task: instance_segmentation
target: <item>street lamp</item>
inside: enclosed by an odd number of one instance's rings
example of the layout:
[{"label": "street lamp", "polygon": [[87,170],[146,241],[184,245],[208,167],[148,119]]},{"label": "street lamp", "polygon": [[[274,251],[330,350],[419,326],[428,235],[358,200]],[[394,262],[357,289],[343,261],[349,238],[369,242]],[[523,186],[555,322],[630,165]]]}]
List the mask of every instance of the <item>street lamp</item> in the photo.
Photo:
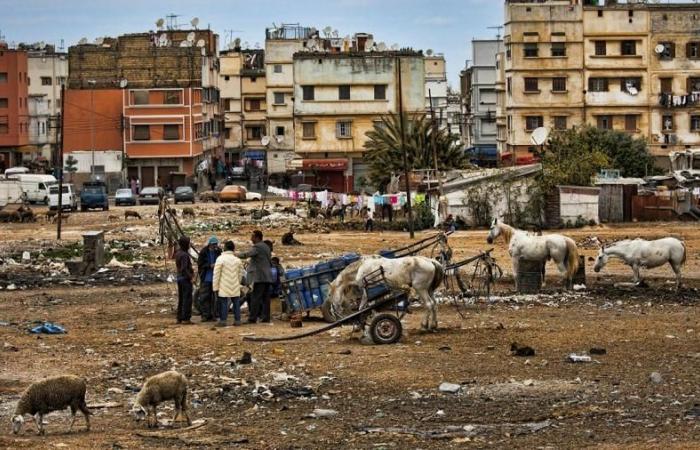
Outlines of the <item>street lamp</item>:
[{"label": "street lamp", "polygon": [[95,113],[94,106],[94,89],[96,84],[96,80],[92,79],[87,81],[88,84],[91,88],[91,115],[90,119],[91,129],[91,178],[93,181],[95,178],[95,136],[94,117]]}]

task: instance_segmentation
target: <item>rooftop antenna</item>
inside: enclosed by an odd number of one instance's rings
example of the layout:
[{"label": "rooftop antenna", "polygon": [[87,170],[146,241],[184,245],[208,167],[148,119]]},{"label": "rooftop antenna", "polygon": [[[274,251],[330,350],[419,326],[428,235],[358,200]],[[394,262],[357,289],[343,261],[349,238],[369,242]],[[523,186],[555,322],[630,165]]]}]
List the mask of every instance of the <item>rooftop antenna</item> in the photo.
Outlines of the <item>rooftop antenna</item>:
[{"label": "rooftop antenna", "polygon": [[501,40],[501,30],[505,27],[500,25],[498,26],[490,26],[486,28],[489,29],[493,29],[497,30],[496,39],[497,40]]},{"label": "rooftop antenna", "polygon": [[172,13],[167,15],[166,14],[167,24],[167,29],[169,30],[173,30],[178,28],[177,19],[178,15]]},{"label": "rooftop antenna", "polygon": [[190,22],[190,23],[195,30],[196,30],[200,20],[198,17],[194,17]]},{"label": "rooftop antenna", "polygon": [[227,37],[226,42],[229,43],[233,41],[235,41],[234,40],[233,36],[235,32],[244,32],[241,30],[227,29],[223,31],[226,33]]}]

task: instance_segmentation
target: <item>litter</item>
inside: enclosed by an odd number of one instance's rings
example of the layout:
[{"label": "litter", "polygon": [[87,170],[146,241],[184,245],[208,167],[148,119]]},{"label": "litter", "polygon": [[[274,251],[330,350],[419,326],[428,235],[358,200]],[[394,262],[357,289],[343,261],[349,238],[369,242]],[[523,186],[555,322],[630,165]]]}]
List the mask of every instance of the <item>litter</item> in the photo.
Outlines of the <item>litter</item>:
[{"label": "litter", "polygon": [[317,408],[316,410],[315,408],[311,414],[311,417],[316,418],[328,418],[333,417],[338,415],[338,411],[331,409],[325,409]]},{"label": "litter", "polygon": [[585,363],[592,362],[592,358],[590,356],[586,355],[576,355],[578,354],[570,353],[567,358],[569,362],[576,363]]},{"label": "litter", "polygon": [[439,385],[439,388],[438,388],[440,392],[449,393],[458,393],[461,388],[461,386],[457,384],[446,382],[444,382]]},{"label": "litter", "polygon": [[66,332],[62,326],[48,322],[44,322],[44,323],[31,329],[30,328],[30,332],[34,334],[65,334]]}]

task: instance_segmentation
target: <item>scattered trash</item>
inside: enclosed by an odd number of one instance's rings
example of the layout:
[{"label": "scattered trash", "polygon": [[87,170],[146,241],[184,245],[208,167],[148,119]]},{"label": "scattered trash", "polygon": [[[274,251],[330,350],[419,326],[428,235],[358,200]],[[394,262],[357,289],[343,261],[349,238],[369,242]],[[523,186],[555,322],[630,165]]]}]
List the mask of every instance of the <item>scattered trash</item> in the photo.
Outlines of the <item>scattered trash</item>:
[{"label": "scattered trash", "polygon": [[685,415],[685,419],[700,419],[700,403],[696,403]]},{"label": "scattered trash", "polygon": [[658,384],[662,383],[663,381],[663,379],[660,373],[658,372],[652,372],[650,375],[650,379],[653,383]]},{"label": "scattered trash", "polygon": [[22,261],[26,263],[30,262],[31,258],[30,252],[26,251],[25,250],[22,254]]},{"label": "scattered trash", "polygon": [[534,380],[530,379],[528,379],[523,381],[523,385],[528,386],[533,386],[535,384]]},{"label": "scattered trash", "polygon": [[514,342],[511,345],[510,351],[512,356],[527,357],[531,356],[535,356],[535,351],[532,347],[526,346],[521,346]]},{"label": "scattered trash", "polygon": [[31,329],[30,328],[30,332],[34,334],[64,334],[66,333],[65,329],[61,326],[50,322],[44,322],[44,323]]},{"label": "scattered trash", "polygon": [[348,355],[352,354],[352,351],[349,349],[345,349],[338,352],[339,355]]},{"label": "scattered trash", "polygon": [[576,363],[585,363],[592,362],[592,358],[590,356],[586,355],[579,355],[574,353],[570,353],[567,358],[569,362]]},{"label": "scattered trash", "polygon": [[166,336],[166,332],[163,330],[158,330],[151,333],[151,336],[156,337],[164,337]]},{"label": "scattered trash", "polygon": [[452,350],[453,349],[449,346],[442,346],[438,349],[439,351],[448,352]]},{"label": "scattered trash", "polygon": [[110,262],[106,264],[106,267],[111,268],[130,268],[132,267],[128,265],[121,262],[116,259],[116,257],[113,257],[110,261]]},{"label": "scattered trash", "polygon": [[338,411],[331,409],[325,409],[315,408],[311,414],[311,417],[316,418],[329,418],[334,417],[338,415]]},{"label": "scattered trash", "polygon": [[458,393],[461,388],[462,387],[458,384],[451,383],[447,382],[444,382],[439,385],[439,391],[445,393]]},{"label": "scattered trash", "polygon": [[239,364],[244,365],[253,363],[252,362],[252,356],[250,352],[246,351],[245,351],[240,359],[236,360],[236,363]]},{"label": "scattered trash", "polygon": [[606,350],[607,349],[603,348],[594,347],[589,350],[589,354],[594,355],[606,355]]},{"label": "scattered trash", "polygon": [[17,352],[20,350],[17,347],[7,342],[4,342],[3,349],[3,350],[8,351]]},{"label": "scattered trash", "polygon": [[586,285],[584,284],[574,284],[573,289],[576,291],[582,291],[587,289]]}]

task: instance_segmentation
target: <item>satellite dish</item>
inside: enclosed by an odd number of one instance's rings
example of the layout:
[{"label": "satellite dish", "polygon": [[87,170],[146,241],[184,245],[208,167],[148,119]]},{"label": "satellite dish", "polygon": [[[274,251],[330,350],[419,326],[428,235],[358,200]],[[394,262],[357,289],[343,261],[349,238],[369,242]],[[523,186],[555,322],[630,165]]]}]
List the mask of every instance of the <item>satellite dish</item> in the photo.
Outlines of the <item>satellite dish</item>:
[{"label": "satellite dish", "polygon": [[280,144],[284,141],[284,136],[280,135],[277,135],[275,138],[277,143]]},{"label": "satellite dish", "polygon": [[43,50],[44,49],[46,48],[46,43],[44,41],[40,41],[42,42],[39,42],[39,49]]},{"label": "satellite dish", "polygon": [[531,144],[538,146],[544,145],[547,139],[549,134],[549,130],[544,127],[539,127],[532,131],[531,138]]},{"label": "satellite dish", "polygon": [[190,41],[184,40],[180,42],[179,47],[190,47],[191,45]]},{"label": "satellite dish", "polygon": [[394,44],[391,46],[391,50],[395,51],[399,50],[399,46],[398,44]]},{"label": "satellite dish", "polygon": [[162,29],[165,23],[165,20],[163,18],[159,18],[155,23],[157,27],[159,30]]},{"label": "satellite dish", "polygon": [[387,47],[385,43],[383,42],[379,42],[378,46],[377,44],[377,49],[382,52],[387,50]]},{"label": "satellite dish", "polygon": [[658,44],[654,49],[657,54],[662,54],[665,50],[665,46],[662,44]]},{"label": "satellite dish", "polygon": [[196,44],[198,46],[196,47],[203,48],[206,44],[206,43],[203,39],[199,39]]},{"label": "satellite dish", "polygon": [[119,87],[123,89],[127,87],[128,83],[128,80],[126,79],[121,79],[119,82]]},{"label": "satellite dish", "polygon": [[330,35],[332,32],[332,28],[330,26],[326,26],[322,31],[326,37],[330,36]]},{"label": "satellite dish", "polygon": [[197,29],[197,27],[199,23],[199,19],[198,17],[194,17],[190,22],[193,27],[193,28]]},{"label": "satellite dish", "polygon": [[270,143],[270,137],[268,136],[263,136],[261,139],[261,143],[262,145],[267,147]]},{"label": "satellite dish", "polygon": [[88,42],[87,38],[84,37],[82,38],[78,41],[79,46],[80,45],[84,45],[88,43]]},{"label": "satellite dish", "polygon": [[240,48],[241,43],[241,39],[239,38],[235,38],[233,42],[234,42],[234,48]]},{"label": "satellite dish", "polygon": [[433,55],[433,50],[431,49],[427,49],[426,51],[426,55],[431,56]]},{"label": "satellite dish", "polygon": [[189,32],[186,38],[186,40],[190,42],[194,42],[196,36],[194,32]]},{"label": "satellite dish", "polygon": [[160,34],[158,40],[158,45],[162,47],[164,47],[168,45],[168,36],[165,34]]},{"label": "satellite dish", "polygon": [[102,45],[104,41],[104,39],[103,37],[100,37],[96,38],[95,41],[94,41],[96,45]]}]

